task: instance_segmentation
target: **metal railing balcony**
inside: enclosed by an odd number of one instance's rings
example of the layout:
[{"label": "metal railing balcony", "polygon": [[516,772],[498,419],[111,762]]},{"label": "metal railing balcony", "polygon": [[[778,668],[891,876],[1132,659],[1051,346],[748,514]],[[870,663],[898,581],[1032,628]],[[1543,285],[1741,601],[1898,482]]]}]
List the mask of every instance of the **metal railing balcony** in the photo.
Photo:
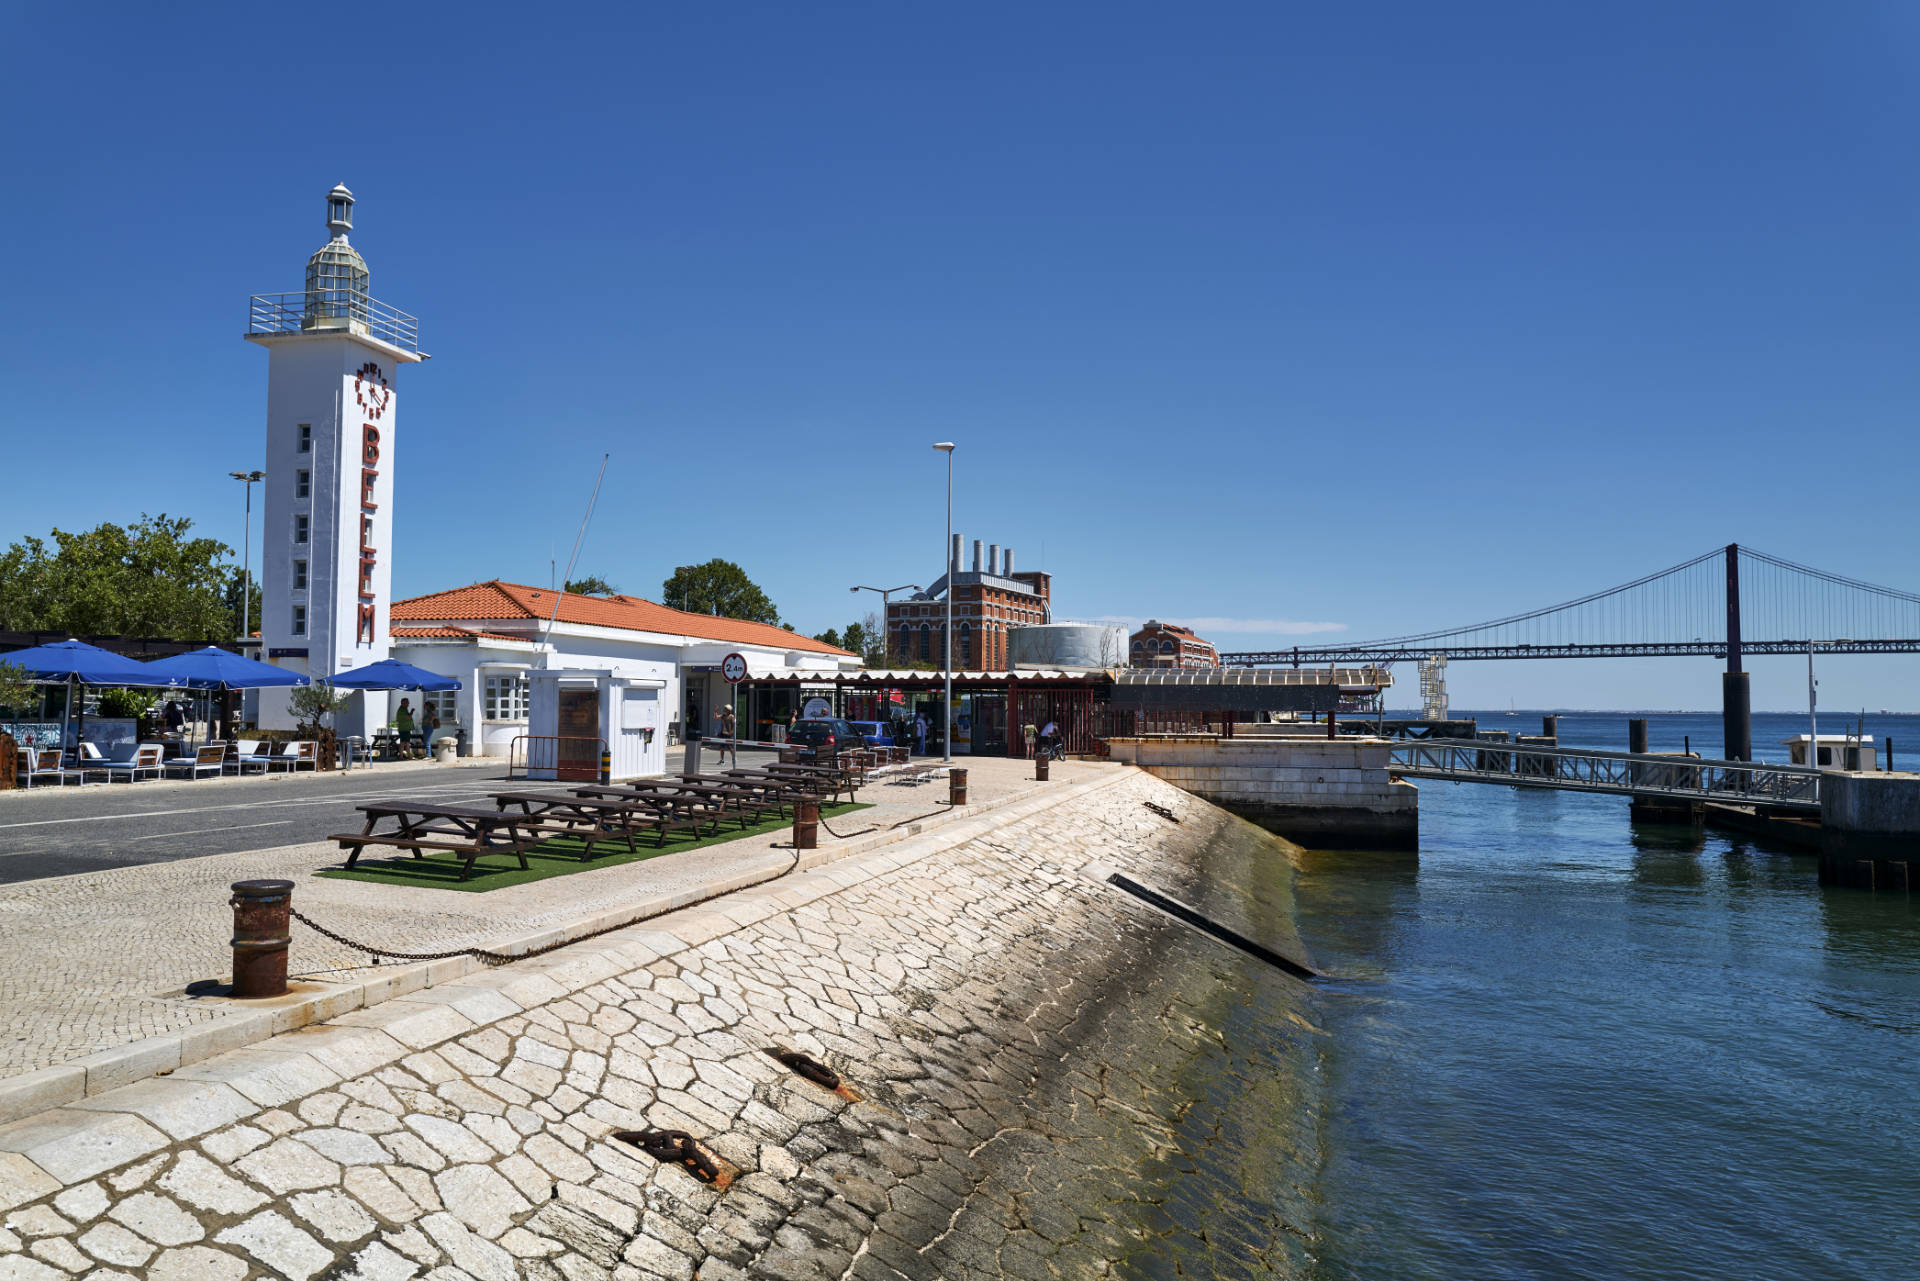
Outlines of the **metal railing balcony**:
[{"label": "metal railing balcony", "polygon": [[249,302],[249,334],[274,334],[344,332],[368,336],[415,354],[419,354],[417,318],[361,293],[336,290],[322,290],[252,295]]},{"label": "metal railing balcony", "polygon": [[1659,795],[1742,804],[1757,804],[1818,811],[1820,803],[1820,772],[1808,767],[1583,749],[1557,748],[1492,740],[1429,739],[1395,744],[1389,752],[1389,772],[1406,777],[1642,796]]}]

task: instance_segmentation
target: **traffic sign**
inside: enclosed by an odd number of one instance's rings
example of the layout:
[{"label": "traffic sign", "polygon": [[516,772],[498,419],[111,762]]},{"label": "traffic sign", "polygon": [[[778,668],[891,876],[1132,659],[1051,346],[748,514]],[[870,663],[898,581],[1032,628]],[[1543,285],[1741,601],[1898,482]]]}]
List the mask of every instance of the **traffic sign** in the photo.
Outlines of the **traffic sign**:
[{"label": "traffic sign", "polygon": [[721,674],[731,684],[738,684],[747,677],[747,664],[744,657],[737,652],[728,654],[721,662]]}]

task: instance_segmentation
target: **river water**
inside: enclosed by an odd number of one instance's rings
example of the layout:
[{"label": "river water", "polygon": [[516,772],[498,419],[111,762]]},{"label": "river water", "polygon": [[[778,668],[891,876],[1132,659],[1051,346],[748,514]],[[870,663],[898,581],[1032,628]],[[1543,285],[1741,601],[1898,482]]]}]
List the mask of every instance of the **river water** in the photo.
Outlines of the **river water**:
[{"label": "river water", "polygon": [[[1903,896],[1820,888],[1814,859],[1743,837],[1629,826],[1625,798],[1422,781],[1420,855],[1306,853],[1293,886],[1301,938],[1316,964],[1339,977],[1318,987],[1317,1011],[1325,1028],[1313,1277],[1403,1281],[1408,1278],[1778,1278],[1791,1281],[1920,1277],[1920,904]],[[1718,715],[1651,715],[1651,749],[1719,752]],[[1625,748],[1626,715],[1562,715],[1562,745]],[[1867,717],[1867,733],[1895,738],[1897,766],[1920,766],[1920,717]],[[1755,715],[1755,755],[1782,761],[1778,740],[1806,729],[1805,717]],[[1539,733],[1540,712],[1480,714],[1482,726]]]}]

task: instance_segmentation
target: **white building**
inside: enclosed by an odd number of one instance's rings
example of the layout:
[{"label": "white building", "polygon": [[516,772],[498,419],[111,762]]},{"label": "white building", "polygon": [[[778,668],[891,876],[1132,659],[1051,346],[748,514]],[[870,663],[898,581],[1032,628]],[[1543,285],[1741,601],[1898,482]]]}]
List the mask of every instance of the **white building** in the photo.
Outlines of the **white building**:
[{"label": "white building", "polygon": [[[343,184],[327,194],[328,243],[310,257],[301,292],[253,296],[247,338],[270,352],[261,566],[263,656],[269,661],[321,680],[389,656],[387,607],[390,597],[398,367],[428,359],[418,348],[416,320],[372,299],[367,264],[348,242],[354,198]],[[363,733],[386,720],[387,696],[375,693],[356,698],[338,720],[341,733]],[[291,728],[284,691],[263,691],[258,710],[263,728]]]},{"label": "white building", "polygon": [[[426,696],[446,731],[464,730],[471,752],[506,757],[517,739],[601,737],[616,754],[620,734],[650,728],[643,768],[626,761],[616,771],[619,776],[664,770],[667,730],[695,716],[697,733],[716,733],[715,714],[732,701],[732,690],[718,670],[728,653],[741,653],[750,669],[829,673],[860,668],[859,656],[772,625],[685,612],[630,595],[587,596],[495,580],[394,602],[390,638],[394,658],[462,681],[461,691]],[[535,708],[533,695],[542,680],[554,680],[555,703]],[[745,722],[737,728],[742,737],[758,737],[762,728]]]}]

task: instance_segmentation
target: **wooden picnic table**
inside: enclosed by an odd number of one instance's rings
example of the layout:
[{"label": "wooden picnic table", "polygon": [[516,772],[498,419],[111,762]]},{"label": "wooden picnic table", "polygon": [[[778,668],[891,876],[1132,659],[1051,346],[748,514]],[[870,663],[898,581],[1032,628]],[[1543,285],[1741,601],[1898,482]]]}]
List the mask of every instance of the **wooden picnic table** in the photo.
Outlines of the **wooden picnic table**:
[{"label": "wooden picnic table", "polygon": [[724,806],[716,805],[709,799],[640,780],[626,784],[582,785],[569,789],[573,795],[584,798],[600,798],[631,803],[652,809],[662,816],[662,842],[667,828],[693,828],[697,837],[701,826],[710,826],[712,834],[717,834],[720,820],[724,815]]},{"label": "wooden picnic table", "polygon": [[[496,792],[491,794],[501,811],[515,806],[528,817],[564,826],[582,836],[586,859],[593,858],[593,842],[611,837],[625,840],[630,852],[637,852],[635,832],[648,827],[656,833],[656,847],[663,847],[667,831],[693,825],[697,837],[699,821],[683,822],[676,813],[645,801],[616,797],[591,797],[575,793],[531,792]],[[581,828],[592,829],[592,835],[577,830]]]},{"label": "wooden picnic table", "polygon": [[837,803],[840,792],[845,791],[849,800],[854,799],[858,782],[852,769],[832,766],[799,764],[795,765],[772,764],[764,767],[775,776],[796,779],[810,779],[827,785],[826,789]]},{"label": "wooden picnic table", "polygon": [[[524,815],[471,807],[400,801],[364,804],[357,807],[367,817],[361,833],[328,836],[350,853],[345,866],[351,870],[366,845],[387,845],[411,851],[416,859],[429,849],[457,854],[464,861],[460,879],[469,879],[476,857],[492,853],[512,853],[522,869],[529,869],[524,850],[540,843],[551,834],[551,826]],[[382,819],[393,819],[395,829],[383,833],[376,830]]]},{"label": "wooden picnic table", "polygon": [[688,798],[709,804],[724,816],[729,810],[735,812],[743,829],[769,807],[757,791],[729,782],[717,783],[666,779],[662,780],[641,780],[628,785],[639,791],[670,800]]}]

